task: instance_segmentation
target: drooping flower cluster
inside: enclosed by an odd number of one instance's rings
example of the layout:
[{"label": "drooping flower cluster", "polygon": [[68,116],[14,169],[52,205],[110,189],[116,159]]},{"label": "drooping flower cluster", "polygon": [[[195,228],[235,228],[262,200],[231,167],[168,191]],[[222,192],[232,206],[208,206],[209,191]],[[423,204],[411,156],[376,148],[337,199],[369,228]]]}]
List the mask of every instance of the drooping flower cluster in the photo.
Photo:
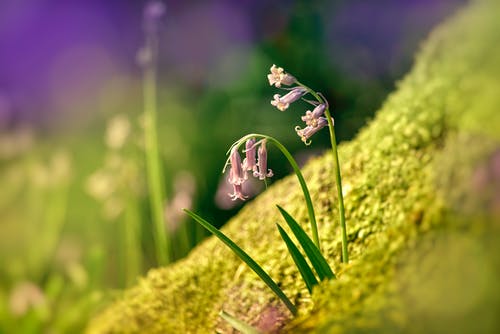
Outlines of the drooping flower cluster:
[{"label": "drooping flower cluster", "polygon": [[241,157],[238,150],[240,145],[236,145],[231,149],[229,158],[227,164],[231,166],[229,173],[228,181],[233,187],[233,194],[228,194],[233,201],[237,199],[246,200],[248,197],[243,194],[242,189],[243,184],[248,178],[247,172],[251,171],[252,175],[260,180],[264,180],[273,176],[272,170],[267,168],[267,155],[266,140],[264,139],[257,142],[255,138],[249,138],[245,144],[245,159],[241,162]]},{"label": "drooping flower cluster", "polygon": [[[324,113],[327,106],[323,103],[318,103],[313,110],[314,111],[307,110],[305,115],[300,118],[307,124],[304,128],[300,128],[300,126],[296,126],[295,130],[297,134],[306,145],[310,145],[310,138],[317,132],[326,126],[328,126],[328,121],[326,117],[324,117]],[[332,119],[332,125],[333,123],[333,117]]]},{"label": "drooping flower cluster", "polygon": [[328,125],[328,121],[324,114],[328,105],[326,101],[322,96],[315,94],[307,87],[298,82],[295,77],[285,72],[282,67],[277,67],[273,64],[268,75],[269,84],[281,88],[281,85],[288,85],[297,84],[294,87],[288,88],[289,92],[282,96],[279,93],[274,95],[271,104],[281,111],[285,111],[290,105],[292,103],[302,98],[307,94],[314,94],[318,101],[314,101],[304,100],[315,107],[312,111],[308,110],[306,112],[301,118],[305,123],[305,127],[296,126],[295,130],[297,134],[306,145],[310,145],[310,137],[323,128]]}]

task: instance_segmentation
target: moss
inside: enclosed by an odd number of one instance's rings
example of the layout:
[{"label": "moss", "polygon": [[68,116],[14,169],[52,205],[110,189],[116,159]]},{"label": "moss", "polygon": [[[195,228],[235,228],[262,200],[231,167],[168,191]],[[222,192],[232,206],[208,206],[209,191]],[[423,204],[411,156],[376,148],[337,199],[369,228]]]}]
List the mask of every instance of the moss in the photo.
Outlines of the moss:
[{"label": "moss", "polygon": [[499,331],[500,324],[495,315],[500,311],[500,292],[495,283],[500,277],[499,241],[500,187],[500,114],[497,109],[500,104],[500,38],[499,3],[493,0],[473,2],[433,32],[418,55],[413,69],[398,85],[371,123],[352,141],[340,147],[351,260],[347,266],[340,263],[341,249],[330,154],[313,160],[304,169],[304,175],[309,184],[319,220],[323,248],[339,279],[323,283],[309,296],[280,239],[274,223],[280,220],[273,203],[280,204],[307,227],[307,214],[298,184],[293,176],[278,181],[264,193],[247,205],[223,228],[225,232],[252,255],[272,276],[299,307],[299,316],[293,320],[265,285],[222,244],[212,238],[201,244],[184,260],[167,267],[153,270],[136,286],[92,320],[88,328],[89,333],[125,332],[172,333],[232,331],[216,314],[222,309],[246,321],[269,329],[269,322],[275,322],[275,330],[285,326],[285,331],[330,333],[341,332],[442,332]]}]

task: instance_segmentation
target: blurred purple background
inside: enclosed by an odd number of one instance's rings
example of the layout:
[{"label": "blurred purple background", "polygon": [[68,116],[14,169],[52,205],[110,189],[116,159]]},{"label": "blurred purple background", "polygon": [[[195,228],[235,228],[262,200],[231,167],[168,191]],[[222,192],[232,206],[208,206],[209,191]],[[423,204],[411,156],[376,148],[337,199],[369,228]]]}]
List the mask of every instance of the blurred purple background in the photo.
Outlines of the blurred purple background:
[{"label": "blurred purple background", "polygon": [[[458,0],[336,1],[177,1],[167,1],[167,16],[162,34],[161,73],[163,79],[173,81],[189,91],[201,92],[209,86],[223,88],[245,79],[245,68],[257,52],[267,58],[269,63],[283,61],[298,70],[305,66],[332,69],[340,88],[353,82],[358,85],[371,81],[385,82],[389,86],[409,67],[415,47],[431,27],[464,1]],[[62,124],[85,124],[100,112],[111,113],[122,108],[121,96],[140,99],[140,73],[135,63],[136,53],[142,43],[141,17],[144,1],[94,0],[1,0],[0,5],[0,128],[10,128],[18,123],[27,122],[49,129]],[[316,63],[323,57],[323,65],[307,63]],[[350,94],[339,89],[339,95]],[[264,73],[261,86],[265,86]]]}]

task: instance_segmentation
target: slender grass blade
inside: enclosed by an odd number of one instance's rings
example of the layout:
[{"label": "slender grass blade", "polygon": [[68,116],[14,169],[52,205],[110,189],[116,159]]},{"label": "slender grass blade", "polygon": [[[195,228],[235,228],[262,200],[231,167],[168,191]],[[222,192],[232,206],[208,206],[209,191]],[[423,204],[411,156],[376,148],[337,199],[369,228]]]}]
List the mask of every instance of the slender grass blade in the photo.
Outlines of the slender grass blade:
[{"label": "slender grass blade", "polygon": [[293,315],[296,315],[297,309],[289,299],[273,280],[251,257],[224,234],[207,221],[190,210],[184,209],[186,213],[201,225],[218,238],[224,243],[242,260],[263,280],[266,284],[284,303]]},{"label": "slender grass blade", "polygon": [[244,334],[262,334],[257,329],[246,323],[234,317],[223,311],[222,311],[218,314],[234,328]]},{"label": "slender grass blade", "polygon": [[317,274],[320,280],[321,281],[325,279],[335,279],[336,277],[326,260],[322,255],[320,251],[313,242],[307,235],[305,232],[290,214],[277,204],[278,208],[285,220],[305,252]]},{"label": "slender grass blade", "polygon": [[307,263],[307,262],[297,247],[279,224],[276,225],[282,238],[287,246],[288,250],[292,257],[296,265],[300,272],[309,292],[312,293],[312,287],[318,284],[318,282],[312,270]]}]

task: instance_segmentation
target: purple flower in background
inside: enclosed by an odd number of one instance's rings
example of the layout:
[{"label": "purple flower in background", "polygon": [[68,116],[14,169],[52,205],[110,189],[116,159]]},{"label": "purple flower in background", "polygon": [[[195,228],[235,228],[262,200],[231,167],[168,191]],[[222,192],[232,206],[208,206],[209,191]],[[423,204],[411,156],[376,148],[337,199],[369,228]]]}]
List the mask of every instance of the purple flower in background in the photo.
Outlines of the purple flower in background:
[{"label": "purple flower in background", "polygon": [[160,19],[165,15],[166,9],[165,5],[162,1],[154,0],[149,2],[145,5],[143,14],[144,22],[144,28],[146,32],[150,32],[154,33],[158,31]]},{"label": "purple flower in background", "polygon": [[273,173],[271,169],[267,170],[267,154],[266,141],[262,140],[260,146],[258,150],[258,161],[257,165],[258,167],[258,171],[254,172],[254,176],[260,178],[258,179],[263,180],[266,178],[272,177]]},{"label": "purple flower in background", "polygon": [[284,96],[280,96],[278,93],[273,96],[274,100],[270,102],[274,106],[281,111],[283,111],[287,109],[291,103],[292,103],[298,100],[307,93],[307,89],[303,87],[296,87]]}]

